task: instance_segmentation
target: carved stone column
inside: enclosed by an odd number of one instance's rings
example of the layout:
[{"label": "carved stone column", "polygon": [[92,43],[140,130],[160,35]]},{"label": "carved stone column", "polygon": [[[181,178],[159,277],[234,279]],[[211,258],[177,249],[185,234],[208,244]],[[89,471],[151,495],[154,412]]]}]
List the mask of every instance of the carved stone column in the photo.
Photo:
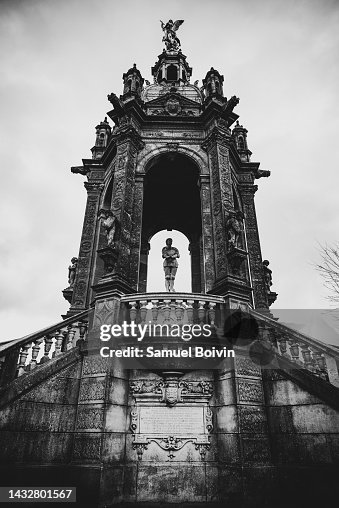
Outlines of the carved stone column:
[{"label": "carved stone column", "polygon": [[143,189],[144,181],[143,176],[138,175],[135,177],[132,222],[131,250],[130,261],[130,281],[132,286],[138,291],[138,286],[141,251],[140,253],[141,241],[142,223],[143,201]]},{"label": "carved stone column", "polygon": [[96,182],[85,182],[84,184],[88,194],[84,220],[80,247],[73,294],[72,305],[69,312],[70,314],[80,312],[88,307],[90,299],[90,279],[92,260],[95,253],[94,245],[95,245],[97,218],[101,192],[103,188],[103,184]]},{"label": "carved stone column", "polygon": [[233,200],[231,168],[229,159],[228,138],[226,134],[218,130],[214,130],[205,143],[204,147],[208,153],[210,172],[211,213],[213,225],[213,246],[215,261],[215,278],[214,283],[222,279],[227,276],[227,253],[225,223],[225,211],[233,210],[234,206]]},{"label": "carved stone column", "polygon": [[245,225],[247,241],[247,247],[249,258],[255,308],[268,309],[267,294],[265,286],[259,235],[254,200],[254,195],[258,187],[255,185],[239,185],[243,203],[245,218]]},{"label": "carved stone column", "polygon": [[[123,293],[136,291],[136,276],[134,272],[131,277],[131,264],[132,244],[135,248],[135,239],[138,235],[138,228],[134,228],[133,220],[136,220],[133,208],[134,204],[135,188],[135,174],[137,154],[142,145],[140,137],[134,129],[130,128],[126,131],[122,132],[116,141],[117,149],[112,196],[113,196],[111,208],[113,213],[119,224],[119,236],[116,247],[117,255],[116,262],[113,270],[99,281],[95,288],[98,294],[105,286],[105,292],[110,289],[125,292]],[[133,271],[135,272],[135,250],[134,248],[133,267]],[[140,191],[137,199],[140,201]],[[137,220],[141,220],[140,215]]]},{"label": "carved stone column", "polygon": [[212,289],[215,279],[214,251],[213,246],[213,232],[212,221],[211,200],[210,181],[210,177],[206,175],[201,175],[201,204],[202,224],[203,246],[204,260],[203,258],[202,268],[205,272],[205,290],[209,291]]},{"label": "carved stone column", "polygon": [[192,292],[199,293],[203,291],[202,283],[203,279],[203,273],[201,273],[201,264],[200,260],[201,248],[201,243],[200,239],[196,239],[198,240],[191,241],[189,245],[189,249],[191,257],[191,264],[192,286]]}]

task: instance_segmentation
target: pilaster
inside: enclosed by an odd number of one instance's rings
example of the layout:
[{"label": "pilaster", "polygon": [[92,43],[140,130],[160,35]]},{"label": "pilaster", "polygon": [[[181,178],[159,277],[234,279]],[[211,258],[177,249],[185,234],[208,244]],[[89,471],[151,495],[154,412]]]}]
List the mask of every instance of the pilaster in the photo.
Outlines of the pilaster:
[{"label": "pilaster", "polygon": [[227,248],[225,238],[225,211],[233,210],[234,205],[233,201],[232,188],[231,168],[229,158],[228,136],[224,133],[217,129],[214,129],[204,144],[203,148],[205,148],[208,154],[210,171],[211,207],[211,214],[213,225],[213,247],[215,255],[215,281],[227,275],[227,264],[226,260]]},{"label": "pilaster", "polygon": [[93,182],[89,181],[84,184],[88,194],[79,253],[76,274],[72,304],[69,314],[80,312],[88,307],[89,301],[90,282],[92,261],[95,254],[93,247],[96,236],[96,225],[99,206],[100,197],[103,187],[103,183]]},{"label": "pilaster", "polygon": [[[118,135],[116,140],[117,150],[113,185],[111,210],[119,225],[119,237],[117,240],[115,249],[116,253],[116,260],[112,271],[104,276],[98,283],[95,289],[100,292],[100,286],[104,284],[106,293],[109,286],[113,290],[117,289],[124,292],[131,292],[136,291],[137,272],[136,249],[135,243],[140,236],[141,222],[142,215],[140,208],[142,205],[142,195],[140,193],[140,181],[136,186],[135,181],[135,173],[138,150],[143,146],[140,136],[134,129],[129,127]],[[139,211],[139,216],[137,216],[133,206],[136,205]],[[135,201],[135,194],[137,201]],[[133,273],[131,276],[131,269]]]},{"label": "pilaster", "polygon": [[250,267],[253,291],[254,303],[254,307],[266,309],[268,308],[267,296],[262,265],[262,260],[259,235],[254,200],[254,195],[258,188],[256,185],[248,184],[241,184],[239,188],[242,198],[245,217],[245,226],[248,249]]}]

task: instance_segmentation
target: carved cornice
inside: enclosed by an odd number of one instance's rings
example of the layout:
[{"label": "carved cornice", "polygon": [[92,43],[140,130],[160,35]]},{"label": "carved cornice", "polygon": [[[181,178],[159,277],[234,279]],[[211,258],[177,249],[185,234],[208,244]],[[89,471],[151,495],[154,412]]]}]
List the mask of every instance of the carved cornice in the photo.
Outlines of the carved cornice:
[{"label": "carved cornice", "polygon": [[87,181],[89,182],[84,182],[84,185],[89,195],[90,194],[98,194],[103,190],[104,186],[104,184],[96,181]]},{"label": "carved cornice", "polygon": [[246,184],[241,183],[239,186],[239,190],[243,196],[245,194],[250,194],[254,195],[258,189],[258,186],[256,185],[250,184],[244,183]]},{"label": "carved cornice", "polygon": [[75,174],[87,175],[87,174],[90,170],[90,168],[82,166],[75,166],[71,167],[71,171],[74,175]]}]

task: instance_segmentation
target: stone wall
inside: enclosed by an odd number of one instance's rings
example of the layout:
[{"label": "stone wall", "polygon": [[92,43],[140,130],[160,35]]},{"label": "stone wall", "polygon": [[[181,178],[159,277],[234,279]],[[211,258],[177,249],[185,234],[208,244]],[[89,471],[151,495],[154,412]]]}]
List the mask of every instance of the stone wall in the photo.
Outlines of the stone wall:
[{"label": "stone wall", "polygon": [[[326,505],[328,494],[333,492],[337,482],[334,477],[339,456],[339,412],[317,396],[306,378],[303,387],[300,375],[297,381],[281,371],[264,371],[239,354],[234,360],[227,360],[219,371],[186,372],[181,378],[191,390],[180,406],[210,408],[213,414],[211,431],[207,433],[210,446],[201,451],[193,439],[176,451],[172,459],[156,440],[150,441],[139,457],[131,425],[131,412],[139,405],[166,407],[159,394],[156,404],[153,393],[148,400],[147,389],[143,396],[146,402],[141,401],[130,388],[141,379],[148,387],[162,379],[159,373],[143,371],[124,371],[117,363],[110,365],[98,355],[84,355],[73,351],[64,355],[70,359],[53,361],[18,379],[2,398],[4,402],[0,415],[1,471],[4,485],[19,482],[23,485],[77,485],[81,506],[111,506],[121,503],[157,503],[195,503],[201,506],[252,506],[282,507]],[[209,383],[213,389],[205,394],[198,390],[199,383]]]}]

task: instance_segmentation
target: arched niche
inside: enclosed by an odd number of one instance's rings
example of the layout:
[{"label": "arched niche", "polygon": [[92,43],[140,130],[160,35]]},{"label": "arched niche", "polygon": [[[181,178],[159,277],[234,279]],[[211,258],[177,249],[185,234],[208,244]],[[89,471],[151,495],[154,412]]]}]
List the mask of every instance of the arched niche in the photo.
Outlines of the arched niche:
[{"label": "arched niche", "polygon": [[155,234],[150,240],[150,249],[148,259],[147,292],[161,292],[165,291],[165,276],[163,267],[162,248],[165,246],[167,237],[173,239],[173,246],[179,250],[180,256],[178,260],[178,267],[174,287],[176,292],[191,292],[191,279],[189,241],[187,237],[176,229],[171,231],[163,230]]},{"label": "arched niche", "polygon": [[202,230],[199,168],[191,158],[177,152],[168,152],[156,156],[149,161],[145,169],[142,226],[140,259],[139,282],[138,287],[140,292],[147,292],[147,280],[149,245],[150,240],[158,231],[167,230],[169,238],[171,230],[176,230],[182,233],[188,238],[191,258],[191,266],[192,292],[202,292],[204,286],[203,263]]}]

